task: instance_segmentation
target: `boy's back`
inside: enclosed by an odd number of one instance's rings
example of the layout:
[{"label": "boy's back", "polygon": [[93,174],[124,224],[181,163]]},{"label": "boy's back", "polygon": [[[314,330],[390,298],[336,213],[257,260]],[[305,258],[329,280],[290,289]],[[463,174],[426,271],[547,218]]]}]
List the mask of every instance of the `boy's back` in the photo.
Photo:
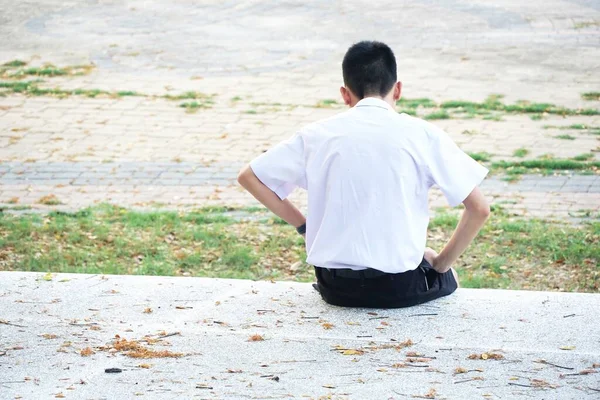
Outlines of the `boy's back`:
[{"label": "boy's back", "polygon": [[[424,121],[396,112],[384,101],[374,98],[365,98],[348,111],[307,126],[291,139],[275,147],[252,162],[251,167],[258,178],[269,187],[274,187],[280,198],[286,198],[296,185],[308,189],[307,244],[307,263],[326,268],[372,269],[392,273],[397,273],[415,269],[423,257],[428,221],[428,192],[433,183],[441,187],[452,205],[460,203],[483,178],[488,171],[459,150],[443,131]],[[445,173],[446,164],[452,158],[452,176]],[[276,171],[271,170],[273,165],[279,166]]]},{"label": "boy's back", "polygon": [[[349,111],[304,127],[296,135],[261,155],[240,172],[239,182],[262,203],[305,236],[307,247],[307,262],[314,266],[320,293],[328,303],[345,306],[378,307],[402,307],[422,303],[451,293],[458,287],[457,277],[451,266],[474,238],[489,214],[489,207],[477,187],[488,171],[461,151],[444,132],[425,121],[395,112],[394,107],[401,94],[401,83],[396,80],[396,62],[392,51],[385,44],[377,42],[359,42],[349,49],[342,64],[345,85],[340,91]],[[440,187],[452,207],[464,203],[465,211],[454,235],[439,255],[433,250],[425,247],[428,220],[428,191],[433,184]],[[298,186],[308,191],[308,218],[285,198]]]}]

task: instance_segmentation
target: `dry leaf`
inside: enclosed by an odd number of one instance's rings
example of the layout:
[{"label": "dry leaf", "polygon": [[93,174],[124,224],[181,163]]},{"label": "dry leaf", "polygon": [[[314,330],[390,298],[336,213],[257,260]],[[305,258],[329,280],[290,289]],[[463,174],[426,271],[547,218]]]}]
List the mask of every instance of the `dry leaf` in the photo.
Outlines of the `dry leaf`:
[{"label": "dry leaf", "polygon": [[248,341],[253,342],[260,341],[264,341],[264,337],[258,334],[253,334],[255,335],[250,336],[248,340]]},{"label": "dry leaf", "polygon": [[90,347],[86,347],[80,351],[81,356],[87,357],[88,356],[95,354],[95,353]]},{"label": "dry leaf", "polygon": [[490,359],[495,360],[499,360],[504,359],[504,356],[500,354],[496,353],[489,352],[489,353],[476,354],[472,354],[468,356],[468,359],[476,360],[480,359],[481,360],[486,360]]},{"label": "dry leaf", "polygon": [[55,395],[55,398],[65,398],[65,395],[61,393],[59,393]]},{"label": "dry leaf", "polygon": [[457,367],[456,369],[455,367],[454,374],[461,374],[466,373],[469,371],[466,369],[461,367]]},{"label": "dry leaf", "polygon": [[98,331],[102,329],[97,325],[93,325],[88,328],[91,330],[93,330]]},{"label": "dry leaf", "polygon": [[329,330],[333,328],[334,326],[334,325],[328,322],[326,322],[322,324],[322,326],[324,329]]},{"label": "dry leaf", "polygon": [[147,313],[148,314],[153,312],[152,308],[148,307],[144,309],[143,313]]},{"label": "dry leaf", "polygon": [[422,395],[414,395],[411,397],[415,398],[434,399],[435,399],[437,395],[437,391],[433,388],[431,388],[426,394]]},{"label": "dry leaf", "polygon": [[346,349],[341,352],[342,355],[360,355],[364,354],[364,351],[355,349]]},{"label": "dry leaf", "polygon": [[561,346],[560,349],[563,350],[573,350],[577,347],[573,346]]},{"label": "dry leaf", "polygon": [[337,388],[333,385],[327,384],[322,386],[325,388],[333,389]]},{"label": "dry leaf", "polygon": [[152,365],[150,364],[142,363],[144,364],[140,364],[137,366],[144,369],[148,369],[152,367]]},{"label": "dry leaf", "polygon": [[58,337],[56,334],[50,334],[47,333],[40,335],[46,339],[54,339]]}]

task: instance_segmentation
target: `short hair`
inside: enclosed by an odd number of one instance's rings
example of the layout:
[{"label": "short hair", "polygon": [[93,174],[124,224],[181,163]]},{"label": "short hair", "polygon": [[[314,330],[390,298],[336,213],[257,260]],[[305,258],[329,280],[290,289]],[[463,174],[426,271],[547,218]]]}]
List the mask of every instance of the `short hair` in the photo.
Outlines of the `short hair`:
[{"label": "short hair", "polygon": [[343,60],[342,65],[344,83],[354,95],[361,99],[370,95],[377,95],[382,97],[388,94],[397,80],[397,66],[395,57],[391,49],[385,43],[374,41],[361,41],[351,46],[346,53]]}]

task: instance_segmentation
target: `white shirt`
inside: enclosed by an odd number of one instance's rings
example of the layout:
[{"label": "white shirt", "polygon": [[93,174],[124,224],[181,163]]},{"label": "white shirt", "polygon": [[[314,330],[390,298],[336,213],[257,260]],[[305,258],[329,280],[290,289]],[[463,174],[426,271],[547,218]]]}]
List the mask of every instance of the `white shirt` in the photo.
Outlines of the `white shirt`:
[{"label": "white shirt", "polygon": [[306,239],[307,263],[324,268],[350,268],[356,270],[371,268],[390,273],[399,273],[417,268],[423,257],[429,220],[428,191],[435,184],[441,189],[451,206],[459,205],[483,179],[489,171],[459,149],[444,131],[425,121],[405,114],[399,114],[385,101],[374,98],[365,98],[348,111],[306,126],[288,140],[277,145],[251,162],[251,168],[259,180],[284,200],[297,186],[308,190],[308,206]]}]

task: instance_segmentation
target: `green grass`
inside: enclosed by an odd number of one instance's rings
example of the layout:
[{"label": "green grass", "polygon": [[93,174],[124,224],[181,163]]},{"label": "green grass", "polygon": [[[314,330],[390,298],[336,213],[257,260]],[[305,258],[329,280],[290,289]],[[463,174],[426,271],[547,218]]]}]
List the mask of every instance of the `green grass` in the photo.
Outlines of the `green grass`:
[{"label": "green grass", "polygon": [[520,149],[516,149],[513,153],[513,156],[516,157],[522,158],[528,155],[529,154],[529,150],[525,148],[518,148]]},{"label": "green grass", "polygon": [[192,91],[188,91],[180,94],[173,95],[169,94],[161,96],[160,97],[170,100],[188,100],[209,99],[213,97],[213,96],[205,94],[200,92]]},{"label": "green grass", "polygon": [[[96,89],[72,89],[48,88],[43,88],[39,86],[40,80],[34,80],[30,81],[0,81],[0,95],[8,93],[16,93],[31,96],[48,96],[62,98],[73,96],[82,96],[92,98],[101,96],[106,97],[157,97],[135,91],[126,90],[109,92],[104,90]],[[194,112],[201,108],[211,108],[214,103],[213,96],[206,95],[198,92],[189,91],[178,95],[171,95],[157,96],[168,100],[189,99],[197,99],[200,101],[182,102],[179,106],[186,109],[187,112]]]},{"label": "green grass", "polygon": [[19,60],[13,60],[2,64],[2,67],[14,68],[21,67],[27,65],[27,62],[26,62]]},{"label": "green grass", "polygon": [[[108,274],[183,275],[253,279],[274,279],[312,281],[315,277],[310,267],[305,265],[297,271],[290,271],[289,266],[305,258],[303,241],[292,227],[270,218],[264,209],[242,210],[219,208],[208,208],[185,212],[165,211],[139,212],[108,205],[101,205],[74,213],[52,212],[47,215],[31,214],[12,215],[0,213],[0,264],[4,270],[50,272],[78,272]],[[600,223],[586,223],[578,227],[554,222],[511,217],[498,206],[494,206],[492,216],[478,237],[456,265],[464,287],[494,287],[517,289],[598,291],[600,282],[598,263],[600,259]],[[439,211],[430,221],[428,245],[438,250],[446,243],[458,222],[458,214]],[[250,213],[264,213],[265,218],[254,218],[244,221],[233,219],[226,214],[232,211]]]},{"label": "green grass", "polygon": [[554,136],[555,138],[565,140],[574,140],[577,138],[573,136],[568,134],[562,134],[560,135]]},{"label": "green grass", "polygon": [[77,76],[89,74],[94,69],[94,65],[81,65],[60,67],[47,63],[40,67],[35,67],[19,68],[27,65],[24,62],[17,60],[3,64],[0,68],[0,77],[7,79],[20,79],[32,76],[45,77],[50,78],[60,76]]},{"label": "green grass", "polygon": [[586,154],[581,154],[571,158],[573,159],[571,160],[580,161],[586,161],[590,160],[594,158],[594,155],[591,153],[584,153]]},{"label": "green grass", "polygon": [[593,100],[597,101],[600,100],[600,92],[592,91],[594,92],[586,92],[581,94],[582,99],[587,100]]},{"label": "green grass", "polygon": [[[600,268],[597,264],[600,260],[600,222],[585,223],[580,227],[542,220],[511,217],[500,209],[493,212],[491,217],[471,246],[456,265],[463,287],[481,287],[521,289],[581,291],[598,292],[600,288]],[[439,250],[458,221],[456,214],[449,215],[442,213],[432,219],[430,226],[430,237],[436,238],[428,242],[429,246]]]},{"label": "green grass", "polygon": [[200,109],[207,109],[212,108],[212,104],[205,102],[201,102],[194,101],[190,102],[185,102],[180,104],[179,107],[185,108],[187,113],[194,113],[198,111]]},{"label": "green grass", "polygon": [[450,114],[443,110],[441,110],[425,115],[424,118],[426,120],[434,120],[449,119],[451,118]]},{"label": "green grass", "polygon": [[530,114],[530,119],[535,121],[543,119],[543,114],[532,114],[531,116]]},{"label": "green grass", "polygon": [[600,166],[600,162],[592,161],[594,162],[588,162],[566,159],[539,159],[535,160],[526,160],[514,162],[504,161],[496,161],[491,164],[492,169],[502,169],[504,170],[514,168],[534,169],[551,170],[572,170],[576,171],[587,170],[597,170]]},{"label": "green grass", "polygon": [[336,100],[332,99],[325,99],[318,102],[317,103],[315,107],[318,108],[325,108],[340,105]]},{"label": "green grass", "polygon": [[467,154],[472,158],[477,161],[485,162],[490,161],[492,155],[490,153],[484,152],[471,152]]},{"label": "green grass", "polygon": [[600,115],[600,110],[594,109],[571,109],[554,105],[550,103],[538,103],[521,100],[513,104],[506,104],[501,101],[503,96],[499,95],[491,95],[482,102],[469,101],[465,100],[451,100],[443,102],[439,104],[430,99],[425,98],[415,99],[402,99],[397,102],[397,105],[401,111],[413,115],[419,115],[420,108],[432,109],[436,110],[423,117],[426,119],[435,119],[458,118],[466,119],[477,118],[482,118],[486,120],[502,120],[502,116],[508,114],[528,114],[532,120],[539,120],[543,119],[545,114],[552,114],[565,116],[574,115]]},{"label": "green grass", "polygon": [[415,109],[419,107],[428,108],[434,108],[438,105],[432,100],[427,98],[422,98],[408,99],[402,98],[396,102],[396,105],[402,107],[402,108]]}]

